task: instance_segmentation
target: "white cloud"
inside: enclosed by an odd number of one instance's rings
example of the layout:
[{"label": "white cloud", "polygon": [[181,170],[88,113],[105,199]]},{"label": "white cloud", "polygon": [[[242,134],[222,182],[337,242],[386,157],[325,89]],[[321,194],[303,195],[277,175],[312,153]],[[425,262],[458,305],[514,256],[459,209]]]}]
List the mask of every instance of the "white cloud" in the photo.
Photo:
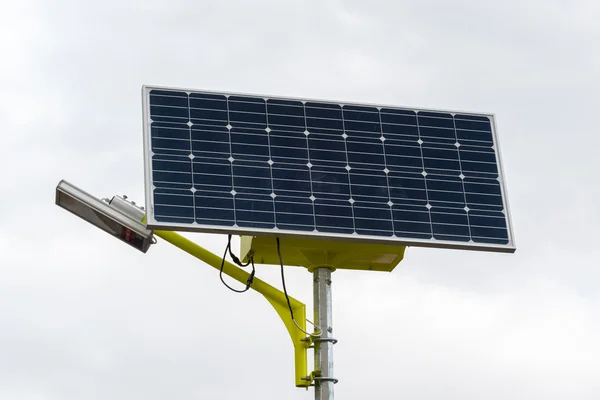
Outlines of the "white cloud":
[{"label": "white cloud", "polygon": [[[234,295],[221,286],[216,271],[161,241],[144,256],[54,206],[54,187],[63,177],[101,197],[124,193],[142,203],[141,84],[148,84],[496,112],[519,251],[515,255],[409,248],[404,262],[391,275],[338,271],[334,276],[337,391],[340,398],[595,399],[600,395],[597,373],[600,350],[596,339],[600,333],[596,227],[600,222],[596,120],[599,80],[597,2],[397,2],[252,2],[200,3],[173,1],[81,3],[72,1],[30,2],[5,3],[0,18],[0,95],[2,192],[0,252],[0,397],[21,399],[194,398],[304,399],[313,395],[293,387],[292,349],[287,333],[266,301],[256,294]],[[296,267],[287,271],[289,293],[311,305],[310,275]],[[224,247],[224,237],[188,235],[219,255]],[[258,267],[259,277],[280,286],[277,267]]]}]

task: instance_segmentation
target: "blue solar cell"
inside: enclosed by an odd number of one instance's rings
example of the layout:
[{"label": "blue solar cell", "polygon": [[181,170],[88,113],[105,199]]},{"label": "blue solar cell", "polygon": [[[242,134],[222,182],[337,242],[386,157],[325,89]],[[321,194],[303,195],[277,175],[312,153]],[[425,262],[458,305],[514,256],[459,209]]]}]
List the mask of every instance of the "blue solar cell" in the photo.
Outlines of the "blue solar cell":
[{"label": "blue solar cell", "polygon": [[149,218],[150,225],[195,230],[257,233],[275,230],[282,234],[320,235],[431,245],[478,247],[489,249],[513,248],[491,116],[324,102],[163,89],[147,89],[146,94],[148,180],[151,211]]}]

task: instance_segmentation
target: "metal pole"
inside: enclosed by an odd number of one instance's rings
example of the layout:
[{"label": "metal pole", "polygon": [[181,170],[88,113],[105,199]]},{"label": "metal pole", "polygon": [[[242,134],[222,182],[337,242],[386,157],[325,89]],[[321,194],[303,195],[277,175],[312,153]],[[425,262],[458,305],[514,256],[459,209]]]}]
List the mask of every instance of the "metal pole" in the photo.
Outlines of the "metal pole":
[{"label": "metal pole", "polygon": [[333,346],[336,342],[332,335],[333,331],[332,326],[332,307],[331,278],[332,270],[327,267],[319,267],[314,269],[313,274],[314,318],[315,324],[321,329],[321,336],[314,339],[314,367],[316,371],[321,371],[320,376],[315,376],[315,400],[334,400],[334,384],[338,381],[334,378],[333,361]]}]

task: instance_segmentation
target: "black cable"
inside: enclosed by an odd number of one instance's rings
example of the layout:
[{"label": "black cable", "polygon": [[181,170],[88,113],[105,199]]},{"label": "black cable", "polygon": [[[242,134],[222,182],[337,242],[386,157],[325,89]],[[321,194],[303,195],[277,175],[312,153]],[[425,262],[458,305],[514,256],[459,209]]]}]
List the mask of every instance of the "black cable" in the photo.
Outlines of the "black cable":
[{"label": "black cable", "polygon": [[294,316],[289,297],[287,293],[286,284],[285,285],[284,269],[283,262],[280,247],[280,241],[278,237],[276,238],[277,244],[277,252],[279,257],[281,272],[282,284],[284,292],[287,302],[289,310],[291,315],[291,318],[294,322]]},{"label": "black cable", "polygon": [[[244,265],[240,262],[238,257],[234,256],[231,250],[231,235],[228,235],[228,243],[225,250],[220,268],[220,279],[225,286],[232,291],[239,293],[243,293],[247,291],[250,287],[253,281],[255,274],[255,270],[254,261],[252,256],[250,256],[250,260]],[[247,280],[245,289],[241,290],[238,290],[231,287],[224,281],[223,276],[223,271],[226,257],[228,253],[230,254],[236,263],[241,266],[246,266],[250,264],[252,265],[252,270]]]},{"label": "black cable", "polygon": [[245,263],[245,264],[241,262],[239,258],[234,254],[233,253],[231,249],[231,235],[229,235],[228,238],[228,242],[229,254],[232,259],[237,265],[241,267],[245,267],[249,265],[252,261],[252,256],[250,256],[248,262]]}]

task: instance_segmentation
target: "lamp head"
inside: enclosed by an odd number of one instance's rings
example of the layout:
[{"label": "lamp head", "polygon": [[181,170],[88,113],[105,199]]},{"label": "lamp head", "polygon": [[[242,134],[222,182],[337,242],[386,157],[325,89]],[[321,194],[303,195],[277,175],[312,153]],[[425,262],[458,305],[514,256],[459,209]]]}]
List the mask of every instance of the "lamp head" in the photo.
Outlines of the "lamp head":
[{"label": "lamp head", "polygon": [[[115,196],[111,201],[103,200],[97,198],[66,181],[62,179],[56,187],[56,204],[66,210],[83,219],[129,245],[145,253],[153,242],[153,231],[147,229],[141,221],[145,212],[119,196]],[[110,204],[118,197],[116,205]],[[126,203],[131,207],[125,207]]]}]

